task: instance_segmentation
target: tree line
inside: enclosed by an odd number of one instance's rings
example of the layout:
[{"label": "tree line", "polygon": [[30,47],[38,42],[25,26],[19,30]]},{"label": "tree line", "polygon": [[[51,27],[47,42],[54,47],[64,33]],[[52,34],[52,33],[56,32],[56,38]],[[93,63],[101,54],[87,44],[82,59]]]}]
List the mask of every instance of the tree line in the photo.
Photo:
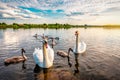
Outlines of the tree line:
[{"label": "tree line", "polygon": [[54,29],[58,29],[62,28],[67,29],[77,27],[82,27],[86,29],[86,28],[95,27],[95,28],[99,27],[108,28],[108,29],[111,28],[109,29],[114,28],[120,28],[120,25],[89,25],[85,24],[83,25],[77,25],[63,24],[56,23],[54,24],[49,24],[43,23],[45,24],[20,24],[16,23],[10,24],[6,24],[5,22],[1,22],[3,23],[0,23],[0,29],[13,28],[14,29],[25,28],[23,29],[36,28],[42,28],[47,29],[45,28]]},{"label": "tree line", "polygon": [[67,29],[72,27],[72,25],[66,24],[57,24],[59,23],[53,24],[45,24],[47,23],[41,24],[21,24],[15,23],[11,24],[7,24],[3,22],[4,23],[0,23],[0,29],[11,28],[15,29],[24,28],[26,29],[31,28],[53,28],[53,29],[66,28]]}]

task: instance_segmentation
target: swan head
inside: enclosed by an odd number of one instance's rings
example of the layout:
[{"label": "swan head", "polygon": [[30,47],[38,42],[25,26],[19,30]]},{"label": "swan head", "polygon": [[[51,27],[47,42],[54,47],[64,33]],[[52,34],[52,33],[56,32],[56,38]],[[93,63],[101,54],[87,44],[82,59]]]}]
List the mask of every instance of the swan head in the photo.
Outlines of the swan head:
[{"label": "swan head", "polygon": [[43,41],[43,44],[47,49],[48,45],[48,40],[45,38]]},{"label": "swan head", "polygon": [[78,36],[79,35],[79,31],[75,31],[75,35]]},{"label": "swan head", "polygon": [[23,47],[21,50],[22,53],[26,53],[26,52]]},{"label": "swan head", "polygon": [[44,40],[43,38],[43,42],[44,44],[48,43],[48,41],[46,37]]}]

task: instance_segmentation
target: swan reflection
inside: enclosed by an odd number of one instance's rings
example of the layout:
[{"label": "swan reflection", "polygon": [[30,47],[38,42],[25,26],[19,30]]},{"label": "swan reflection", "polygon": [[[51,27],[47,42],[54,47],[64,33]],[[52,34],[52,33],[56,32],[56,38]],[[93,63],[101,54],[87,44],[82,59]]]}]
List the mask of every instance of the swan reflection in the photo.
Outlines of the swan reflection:
[{"label": "swan reflection", "polygon": [[35,75],[35,80],[53,80],[52,77],[53,76],[51,70],[50,72],[50,68],[40,68],[37,64],[34,69],[34,74],[35,72],[34,77]]},{"label": "swan reflection", "polygon": [[23,70],[26,69],[26,65],[24,60],[22,63],[22,68]]},{"label": "swan reflection", "polygon": [[52,68],[40,68],[37,64],[34,69],[34,74],[35,80],[77,80],[75,76],[73,76],[73,74],[68,70],[52,69],[54,68],[50,67]]},{"label": "swan reflection", "polygon": [[79,61],[78,63],[79,59],[78,57],[80,56],[77,54],[75,54],[75,66],[74,75],[78,73],[79,73]]},{"label": "swan reflection", "polygon": [[[74,54],[75,58],[75,63],[74,67],[75,67],[74,71],[74,75],[78,73],[79,73],[79,61],[78,63],[79,59],[79,54]],[[69,67],[72,67],[72,63],[70,61],[70,57],[68,55],[68,63]]]}]

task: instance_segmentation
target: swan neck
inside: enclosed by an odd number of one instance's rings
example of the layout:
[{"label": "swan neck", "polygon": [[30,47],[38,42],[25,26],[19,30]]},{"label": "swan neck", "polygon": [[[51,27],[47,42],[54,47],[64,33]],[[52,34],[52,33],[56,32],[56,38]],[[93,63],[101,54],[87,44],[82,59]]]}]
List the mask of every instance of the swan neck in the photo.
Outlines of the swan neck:
[{"label": "swan neck", "polygon": [[22,56],[25,60],[26,58],[26,57],[24,53],[25,52],[22,52]]},{"label": "swan neck", "polygon": [[45,57],[46,52],[46,48],[44,43],[43,46],[43,53]]},{"label": "swan neck", "polygon": [[46,46],[48,44],[43,44],[43,66],[48,66],[48,55],[47,52],[48,54]]},{"label": "swan neck", "polygon": [[76,35],[76,52],[78,52],[78,47],[79,39],[78,35]]}]

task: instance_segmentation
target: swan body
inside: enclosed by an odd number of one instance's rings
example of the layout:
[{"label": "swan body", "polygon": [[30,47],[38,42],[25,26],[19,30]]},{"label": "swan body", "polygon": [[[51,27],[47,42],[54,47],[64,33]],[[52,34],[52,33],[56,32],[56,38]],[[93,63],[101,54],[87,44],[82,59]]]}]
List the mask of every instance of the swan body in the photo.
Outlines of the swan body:
[{"label": "swan body", "polygon": [[67,53],[63,51],[59,50],[58,52],[57,50],[57,55],[58,55],[62,57],[68,57],[68,53]]},{"label": "swan body", "polygon": [[79,38],[79,32],[77,30],[75,33],[76,38],[76,42],[74,48],[73,49],[71,48],[68,49],[68,53],[66,53],[63,51],[58,51],[57,54],[63,57],[67,57],[68,59],[68,64],[71,68],[72,65],[70,61],[70,55],[69,57],[70,51],[74,53],[72,54],[74,54],[76,59],[75,58],[76,62],[76,66],[75,66],[77,70],[76,71],[77,74],[79,72],[78,68],[78,64],[79,65],[77,60],[78,56],[80,53],[84,53],[86,51],[86,47],[87,47],[85,42],[81,41],[80,43]]},{"label": "swan body", "polygon": [[77,45],[74,46],[73,53],[77,54],[78,53],[84,53],[86,50],[86,43],[82,41],[78,43],[78,47],[75,46]]},{"label": "swan body", "polygon": [[[39,67],[44,68],[48,68],[52,66],[53,64],[54,57],[54,53],[53,49],[49,46],[47,42],[44,41],[43,44],[43,48],[42,49],[36,48],[35,49],[33,53],[33,57],[35,62]],[[47,47],[46,48],[46,46],[47,46]]]},{"label": "swan body", "polygon": [[26,60],[27,60],[27,58],[24,53],[25,53],[25,50],[23,49],[21,49],[22,56],[14,56],[10,58],[5,59],[4,62],[6,65],[9,64],[22,62]]},{"label": "swan body", "polygon": [[27,60],[27,57],[25,57],[25,59],[21,56],[16,56],[9,58],[5,59],[5,64],[16,63],[21,62]]}]

